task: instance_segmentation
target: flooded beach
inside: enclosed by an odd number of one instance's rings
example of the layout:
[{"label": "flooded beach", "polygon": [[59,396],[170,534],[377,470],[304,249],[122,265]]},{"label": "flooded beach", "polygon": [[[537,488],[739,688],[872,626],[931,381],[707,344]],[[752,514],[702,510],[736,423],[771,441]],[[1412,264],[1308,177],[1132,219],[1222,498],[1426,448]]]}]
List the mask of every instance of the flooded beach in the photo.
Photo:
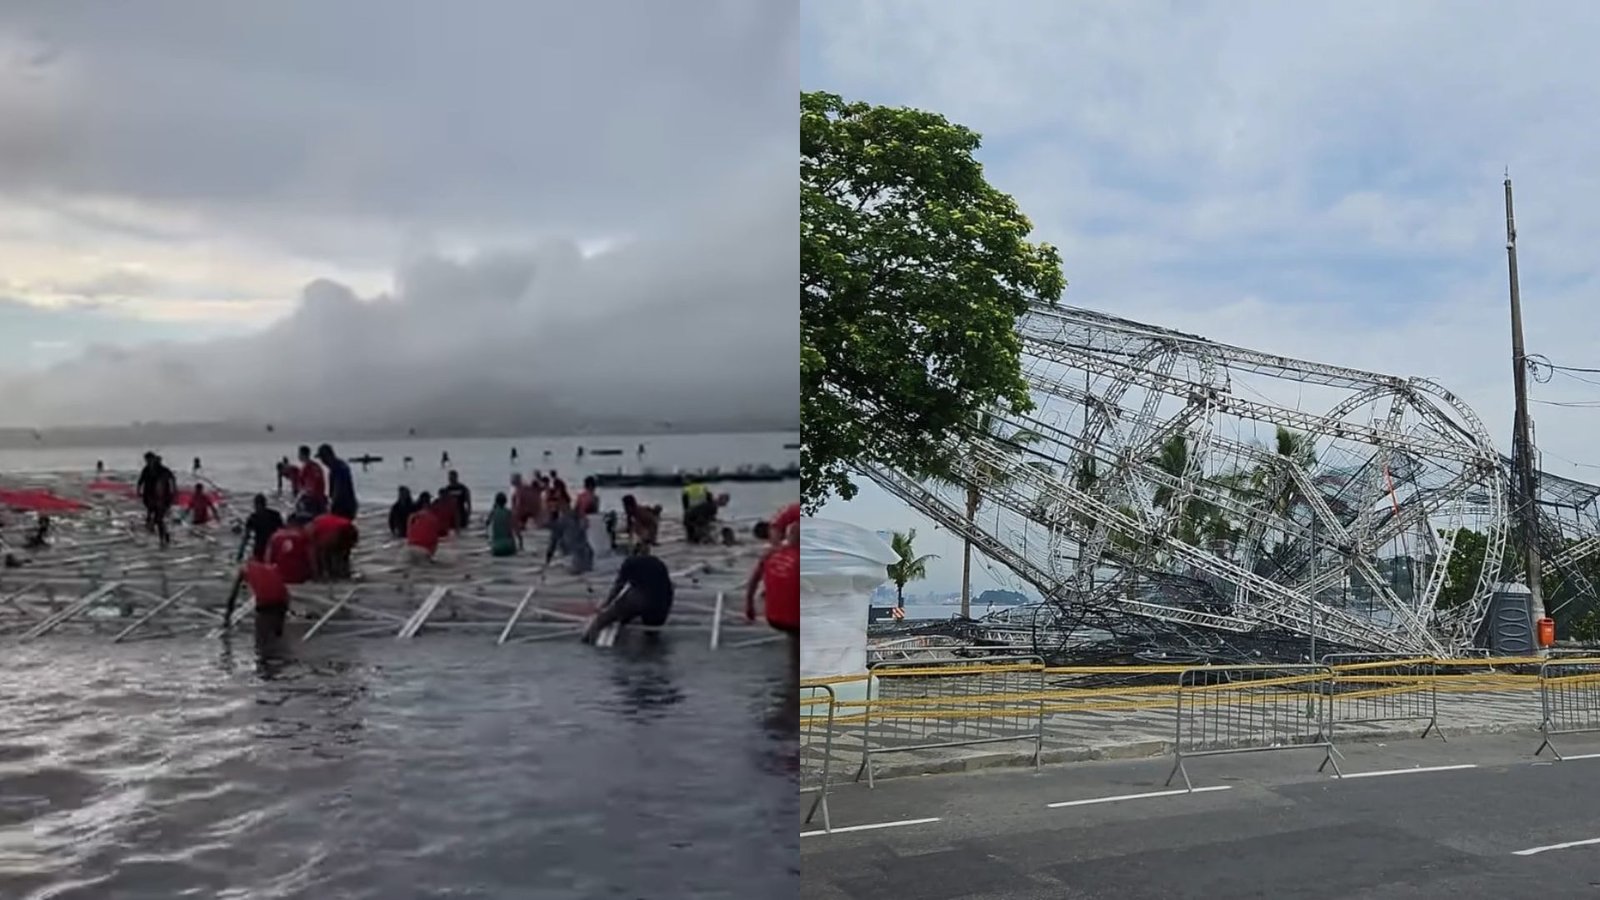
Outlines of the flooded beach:
[{"label": "flooded beach", "polygon": [[795,739],[785,647],[711,652],[702,640],[668,637],[656,645],[632,644],[603,653],[562,642],[488,653],[474,641],[440,636],[423,643],[341,640],[298,647],[287,661],[259,662],[249,642],[170,640],[117,645],[60,638],[33,645],[8,644],[0,664],[0,895],[9,898],[162,898],[701,897],[777,896],[797,891]]}]

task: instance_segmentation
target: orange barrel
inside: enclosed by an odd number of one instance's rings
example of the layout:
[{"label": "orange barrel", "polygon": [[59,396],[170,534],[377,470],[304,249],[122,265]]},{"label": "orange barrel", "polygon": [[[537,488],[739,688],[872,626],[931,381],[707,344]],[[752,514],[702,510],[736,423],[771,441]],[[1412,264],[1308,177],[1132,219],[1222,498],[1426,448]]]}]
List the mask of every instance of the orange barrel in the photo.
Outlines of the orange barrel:
[{"label": "orange barrel", "polygon": [[1549,647],[1553,645],[1556,640],[1554,620],[1548,617],[1542,617],[1537,622],[1537,633],[1539,646],[1544,647]]}]

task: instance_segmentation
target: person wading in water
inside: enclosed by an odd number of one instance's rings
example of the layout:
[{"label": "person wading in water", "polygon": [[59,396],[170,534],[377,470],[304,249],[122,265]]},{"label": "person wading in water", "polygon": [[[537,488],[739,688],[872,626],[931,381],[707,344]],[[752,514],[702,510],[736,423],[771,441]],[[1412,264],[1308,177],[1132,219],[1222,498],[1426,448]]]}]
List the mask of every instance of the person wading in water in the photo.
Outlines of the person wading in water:
[{"label": "person wading in water", "polygon": [[625,625],[637,618],[647,627],[658,628],[666,624],[674,598],[674,587],[669,570],[663,561],[649,553],[649,547],[637,543],[631,548],[629,557],[623,561],[605,602],[580,638],[585,643],[592,643],[610,625]]},{"label": "person wading in water", "polygon": [[144,457],[146,464],[139,477],[136,489],[146,509],[146,528],[158,535],[161,547],[166,548],[171,541],[167,521],[172,507],[176,501],[179,490],[174,473],[164,465],[159,455],[148,451]]}]

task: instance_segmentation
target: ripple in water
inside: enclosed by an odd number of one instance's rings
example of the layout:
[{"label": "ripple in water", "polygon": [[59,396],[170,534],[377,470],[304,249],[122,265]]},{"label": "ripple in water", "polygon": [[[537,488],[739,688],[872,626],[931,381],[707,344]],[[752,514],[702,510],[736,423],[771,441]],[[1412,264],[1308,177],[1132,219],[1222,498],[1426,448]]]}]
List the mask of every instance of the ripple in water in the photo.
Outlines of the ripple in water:
[{"label": "ripple in water", "polygon": [[294,659],[262,662],[246,647],[172,641],[129,645],[57,640],[5,649],[0,665],[0,864],[0,897],[51,900],[206,898],[754,898],[797,894],[793,717],[787,714],[787,648],[713,652],[694,640],[623,646],[604,652],[562,643],[497,649],[478,639],[430,635],[414,643],[339,641],[298,647]]}]

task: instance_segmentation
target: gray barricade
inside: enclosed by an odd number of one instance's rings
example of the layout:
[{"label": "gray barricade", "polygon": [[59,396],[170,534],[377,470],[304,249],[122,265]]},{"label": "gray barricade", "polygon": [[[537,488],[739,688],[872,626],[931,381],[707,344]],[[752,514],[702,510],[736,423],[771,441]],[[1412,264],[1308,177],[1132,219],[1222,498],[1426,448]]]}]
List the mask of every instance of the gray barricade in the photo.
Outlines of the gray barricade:
[{"label": "gray barricade", "polygon": [[899,661],[870,665],[862,757],[856,780],[865,772],[870,786],[874,783],[873,757],[882,754],[1025,740],[1033,743],[1033,763],[1037,770],[1041,761],[1044,727],[1044,664],[1039,656],[982,659],[932,666],[922,663]]},{"label": "gray barricade", "polygon": [[1600,658],[1569,659],[1545,662],[1539,669],[1541,720],[1540,731],[1543,739],[1535,755],[1540,755],[1547,746],[1558,761],[1563,758],[1550,739],[1555,735],[1600,732]]},{"label": "gray barricade", "polygon": [[809,824],[820,808],[824,831],[831,832],[831,821],[828,805],[836,697],[832,688],[825,685],[800,687],[800,794],[817,794],[806,814],[804,822]]},{"label": "gray barricade", "polygon": [[1332,720],[1334,728],[1350,725],[1416,721],[1427,723],[1419,737],[1425,738],[1431,732],[1446,740],[1438,724],[1438,663],[1430,658],[1398,653],[1339,653],[1322,656],[1321,663],[1333,669]]},{"label": "gray barricade", "polygon": [[1322,748],[1324,757],[1318,773],[1331,765],[1335,774],[1343,777],[1334,758],[1331,712],[1332,669],[1324,665],[1254,665],[1250,666],[1220,666],[1189,669],[1180,673],[1177,697],[1175,764],[1165,784],[1181,773],[1187,790],[1194,790],[1186,769],[1186,758],[1285,749]]}]

